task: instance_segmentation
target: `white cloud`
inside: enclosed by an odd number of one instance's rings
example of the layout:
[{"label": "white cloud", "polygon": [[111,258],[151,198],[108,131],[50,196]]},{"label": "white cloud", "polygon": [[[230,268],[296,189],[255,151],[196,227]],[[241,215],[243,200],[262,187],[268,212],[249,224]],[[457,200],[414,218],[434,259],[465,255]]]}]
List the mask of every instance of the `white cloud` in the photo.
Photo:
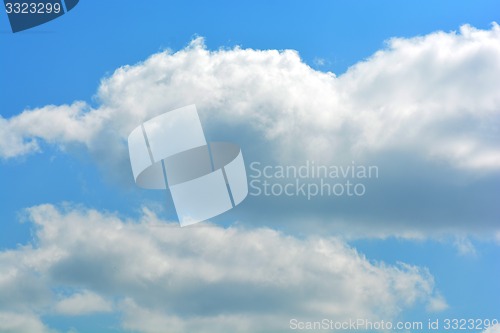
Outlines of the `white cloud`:
[{"label": "white cloud", "polygon": [[431,299],[426,308],[428,312],[440,312],[445,310],[449,308],[449,306],[446,301],[444,297],[441,295],[437,295],[432,299]]},{"label": "white cloud", "polygon": [[23,258],[27,261],[25,265],[18,265],[19,261],[19,256],[24,250],[18,251],[13,250],[9,251],[4,251],[0,252],[0,311],[16,310],[27,314],[34,307],[36,308],[46,306],[50,301],[50,292],[45,283],[44,279],[39,276],[33,268],[31,261],[33,259]]},{"label": "white cloud", "polygon": [[55,309],[58,314],[75,316],[80,315],[84,315],[96,313],[111,312],[112,308],[111,304],[100,296],[94,293],[87,291],[77,293],[70,296],[61,300],[55,305]]},{"label": "white cloud", "polygon": [[[117,69],[111,76],[102,80],[97,92],[98,107],[94,109],[82,102],[64,106],[48,106],[26,111],[9,119],[0,119],[0,156],[8,158],[40,150],[36,140],[44,140],[64,148],[76,144],[85,146],[98,163],[105,166],[109,175],[133,184],[127,153],[126,139],[131,130],[143,121],[166,111],[193,103],[197,105],[209,140],[222,140],[240,143],[246,161],[259,160],[284,164],[302,163],[307,160],[338,165],[367,162],[380,166],[380,178],[368,187],[368,194],[361,200],[335,203],[329,198],[314,206],[303,201],[287,205],[287,209],[276,209],[275,201],[258,202],[269,216],[249,216],[245,222],[258,221],[275,226],[280,221],[301,226],[304,219],[314,221],[317,230],[335,231],[360,237],[416,235],[420,237],[458,233],[489,237],[498,232],[499,205],[491,201],[500,179],[500,28],[495,24],[488,30],[481,30],[465,25],[457,32],[437,32],[422,37],[390,39],[385,48],[364,61],[356,64],[341,76],[314,70],[303,62],[296,51],[258,50],[237,48],[212,51],[206,50],[200,37],[186,48],[174,53],[168,51],[155,54],[143,62]],[[247,214],[259,214],[263,209],[248,209]]]},{"label": "white cloud", "polygon": [[457,237],[454,242],[454,244],[457,249],[459,254],[465,256],[474,256],[478,253],[477,252],[475,247],[469,239],[465,237]]},{"label": "white cloud", "polygon": [[[179,106],[196,103],[210,122],[240,124],[263,134],[266,140],[279,146],[275,150],[315,157],[326,156],[331,158],[342,153],[352,157],[362,153],[391,149],[409,150],[423,157],[447,161],[454,167],[476,169],[500,169],[500,150],[498,145],[500,70],[500,27],[495,23],[490,30],[479,30],[466,25],[461,27],[460,33],[439,32],[411,39],[395,38],[389,41],[387,49],[377,52],[370,58],[353,66],[340,77],[314,70],[302,62],[297,53],[289,50],[280,52],[273,50],[262,51],[236,48],[231,50],[209,51],[204,48],[202,39],[196,39],[185,49],[175,53],[164,52],[154,55],[142,63],[118,69],[112,76],[103,80],[98,92],[101,106],[93,111],[80,102],[67,106],[50,106],[28,111],[0,123],[5,138],[0,151],[3,157],[10,157],[36,150],[38,145],[31,139],[39,138],[62,145],[73,142],[81,142],[93,149],[103,134],[114,136],[115,140],[124,140],[132,128],[145,119]],[[299,134],[300,142],[295,139]]]},{"label": "white cloud", "polygon": [[364,133],[366,144],[375,147],[385,148],[393,146],[401,146],[428,157],[446,160],[456,166],[475,169],[488,168],[498,169],[500,160],[498,140],[498,109],[500,98],[495,92],[499,87],[500,82],[497,77],[500,70],[498,55],[500,51],[500,28],[495,23],[490,31],[481,31],[466,25],[461,27],[460,34],[439,32],[422,37],[409,39],[395,38],[390,41],[388,50],[380,51],[365,62],[358,64],[349,70],[343,79],[352,83],[351,97],[360,112],[366,115],[363,120],[368,120]]},{"label": "white cloud", "polygon": [[[91,210],[68,207],[59,209],[51,205],[43,205],[28,209],[30,220],[36,224],[35,245],[0,253],[2,260],[2,272],[21,270],[27,275],[38,276],[41,284],[56,293],[50,301],[34,306],[29,298],[19,300],[35,311],[52,313],[52,308],[63,315],[78,315],[111,310],[111,300],[116,300],[123,319],[123,328],[145,332],[156,332],[165,326],[176,328],[178,332],[253,331],[287,328],[290,317],[345,319],[350,318],[393,318],[403,311],[419,304],[434,303],[434,281],[427,269],[401,264],[394,266],[370,262],[355,250],[336,238],[312,237],[300,239],[265,228],[248,230],[239,228],[223,228],[211,225],[179,229],[176,223],[161,221],[151,212],[146,210],[138,222],[123,221],[114,215]],[[57,293],[59,289],[74,291],[65,299],[57,301]],[[1,279],[9,278],[8,273],[1,273]]]},{"label": "white cloud", "polygon": [[35,333],[49,333],[54,331],[48,329],[40,320],[37,316],[33,314],[29,314],[12,312],[0,312],[0,332],[5,333],[20,333],[24,332]]},{"label": "white cloud", "polygon": [[192,317],[187,320],[181,316],[175,315],[170,315],[158,309],[147,309],[140,307],[131,300],[128,299],[123,302],[122,308],[125,314],[123,324],[123,329],[148,333],[164,333],[165,327],[169,327],[169,332],[179,333],[180,332],[198,332],[202,333],[209,332],[223,332],[229,329],[233,332],[250,332],[264,329],[277,326],[277,321],[282,321],[286,326],[287,318],[279,318],[274,314],[245,315],[237,314],[223,314],[209,317],[205,316],[200,316]]},{"label": "white cloud", "polygon": [[74,104],[58,106],[51,105],[23,112],[19,115],[7,120],[0,117],[0,126],[1,132],[0,148],[1,156],[5,158],[13,157],[41,150],[40,149],[36,138],[40,138],[50,143],[60,144],[77,143],[83,143],[89,145],[92,140],[103,124],[97,113],[86,113],[88,108],[84,102],[75,102]]}]

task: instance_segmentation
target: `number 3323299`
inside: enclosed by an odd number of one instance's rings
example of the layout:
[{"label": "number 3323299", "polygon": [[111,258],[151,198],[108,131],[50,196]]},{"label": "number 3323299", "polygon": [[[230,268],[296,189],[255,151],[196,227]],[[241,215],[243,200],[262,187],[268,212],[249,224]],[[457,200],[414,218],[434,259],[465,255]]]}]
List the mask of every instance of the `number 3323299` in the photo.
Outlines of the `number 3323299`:
[{"label": "number 3323299", "polygon": [[8,15],[12,13],[17,14],[47,14],[56,13],[54,14],[60,13],[62,9],[60,3],[48,3],[43,2],[37,3],[20,3],[17,2],[13,3],[5,3],[6,11]]}]

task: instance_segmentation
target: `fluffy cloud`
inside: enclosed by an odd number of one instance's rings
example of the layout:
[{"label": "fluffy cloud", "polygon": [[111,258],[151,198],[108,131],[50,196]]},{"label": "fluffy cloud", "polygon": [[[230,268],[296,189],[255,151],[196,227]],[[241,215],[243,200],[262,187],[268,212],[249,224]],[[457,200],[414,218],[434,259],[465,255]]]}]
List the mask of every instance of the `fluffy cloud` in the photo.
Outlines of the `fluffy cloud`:
[{"label": "fluffy cloud", "polygon": [[112,310],[111,304],[105,300],[100,296],[94,293],[87,291],[85,291],[80,293],[76,293],[68,297],[61,300],[55,305],[55,309],[58,314],[67,315],[83,315],[96,313],[109,312]]},{"label": "fluffy cloud", "polygon": [[[258,229],[223,228],[212,225],[184,228],[159,219],[147,209],[139,221],[124,221],[112,214],[72,207],[59,209],[51,205],[43,205],[28,209],[29,218],[36,226],[34,244],[6,252],[0,252],[0,275],[2,299],[17,300],[18,317],[26,312],[71,315],[84,315],[95,312],[118,311],[123,315],[123,328],[145,332],[158,332],[169,326],[177,332],[286,330],[290,317],[316,319],[326,317],[334,319],[359,318],[386,319],[395,317],[405,310],[418,304],[433,304],[439,295],[435,293],[433,278],[426,269],[402,264],[391,266],[381,263],[371,263],[362,255],[338,239],[312,237],[301,239],[264,228]],[[55,293],[47,296],[44,292],[26,291],[26,298],[7,294],[19,292],[30,276],[38,276],[34,288]],[[29,323],[35,327],[31,331],[43,332],[43,325],[34,317]],[[13,272],[17,272],[15,288],[8,288]],[[27,331],[11,321],[13,332]],[[61,300],[58,291],[73,292]],[[0,309],[9,307],[12,313],[14,307],[4,303]]]},{"label": "fluffy cloud", "polygon": [[352,67],[340,76],[315,70],[303,62],[296,51],[259,50],[235,48],[208,51],[199,37],[184,49],[174,53],[167,51],[153,55],[142,63],[117,69],[111,76],[103,79],[97,92],[98,107],[93,109],[83,102],[60,106],[48,106],[26,111],[9,119],[0,119],[0,156],[8,158],[40,150],[39,139],[64,147],[82,144],[112,176],[132,184],[126,145],[127,135],[142,121],[169,110],[193,103],[198,106],[208,139],[238,142],[242,147],[246,162],[255,160],[281,164],[299,164],[307,160],[330,164],[370,163],[380,166],[380,179],[369,184],[366,196],[357,200],[323,198],[313,204],[297,199],[281,203],[269,198],[257,198],[241,208],[250,207],[239,217],[264,225],[282,221],[301,229],[305,219],[320,230],[341,232],[357,236],[385,236],[421,237],[451,233],[464,234],[473,233],[482,237],[497,234],[500,212],[494,199],[500,180],[500,78],[500,27],[494,23],[490,30],[481,30],[465,25],[457,32],[438,32],[415,38],[395,38],[388,41],[386,48]]},{"label": "fluffy cloud", "polygon": [[[378,52],[368,59],[353,66],[340,77],[314,70],[302,62],[295,51],[236,49],[211,52],[205,49],[201,38],[196,39],[185,49],[175,53],[165,52],[153,55],[143,63],[118,69],[111,77],[104,79],[98,91],[101,107],[92,111],[81,102],[68,106],[50,106],[28,111],[0,123],[6,140],[2,140],[1,152],[3,157],[10,157],[36,150],[35,137],[63,145],[72,142],[80,142],[92,148],[104,133],[112,132],[116,140],[125,139],[132,128],[145,119],[179,106],[196,103],[210,122],[221,124],[240,124],[251,130],[264,134],[265,140],[277,144],[277,151],[296,154],[297,150],[308,156],[336,156],[340,153],[356,154],[395,148],[409,150],[428,158],[442,159],[457,167],[500,170],[500,151],[497,143],[500,98],[496,92],[500,89],[500,27],[495,23],[490,30],[480,30],[464,25],[458,33],[437,32],[426,36],[408,39],[396,38],[388,41],[387,49]],[[294,139],[300,134],[301,141]]]},{"label": "fluffy cloud", "polygon": [[88,108],[84,102],[77,102],[71,105],[56,106],[52,105],[37,109],[26,111],[12,118],[8,121],[0,117],[0,127],[1,131],[0,150],[2,157],[7,158],[41,150],[36,138],[40,138],[49,143],[61,144],[65,144],[73,142],[83,143],[89,145],[91,141],[96,135],[102,125],[102,121],[95,117],[96,113],[92,113],[92,116],[86,112]]},{"label": "fluffy cloud", "polygon": [[0,331],[3,333],[19,333],[23,332],[38,333],[54,333],[54,331],[47,328],[40,320],[36,315],[29,313],[28,314],[12,312],[0,312]]},{"label": "fluffy cloud", "polygon": [[409,39],[395,38],[389,41],[388,49],[378,52],[368,60],[351,68],[343,78],[345,85],[350,85],[349,98],[359,112],[359,116],[366,121],[363,133],[368,146],[382,148],[399,147],[413,151],[429,158],[435,158],[447,161],[455,166],[476,169],[491,168],[496,170],[500,167],[499,132],[499,114],[500,96],[494,92],[500,88],[500,62],[498,58],[500,51],[500,27],[495,23],[490,31],[477,30],[469,26],[462,26],[459,34],[438,32],[426,36]]}]

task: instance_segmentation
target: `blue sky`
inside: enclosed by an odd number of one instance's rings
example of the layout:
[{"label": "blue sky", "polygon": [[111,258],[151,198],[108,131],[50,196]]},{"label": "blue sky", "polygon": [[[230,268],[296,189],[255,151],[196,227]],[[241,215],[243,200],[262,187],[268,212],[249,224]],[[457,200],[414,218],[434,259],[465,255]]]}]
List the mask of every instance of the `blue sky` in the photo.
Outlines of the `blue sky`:
[{"label": "blue sky", "polygon": [[[356,1],[260,1],[246,2],[222,1],[144,2],[111,1],[83,1],[65,16],[24,32],[11,34],[6,13],[0,13],[0,140],[0,176],[2,187],[0,205],[0,331],[17,332],[98,332],[287,331],[289,318],[346,320],[363,316],[380,319],[425,321],[436,318],[500,319],[500,232],[497,200],[500,189],[499,120],[500,34],[493,22],[500,22],[500,4],[495,1]],[[379,165],[381,178],[367,183],[368,194],[362,198],[319,198],[311,202],[301,198],[250,197],[236,209],[216,218],[206,227],[177,230],[173,208],[165,193],[141,190],[134,185],[124,145],[127,133],[139,122],[166,111],[195,102],[208,138],[239,143],[247,161],[298,166],[308,159],[335,165],[356,162]],[[239,256],[245,265],[226,252],[214,258],[218,244]],[[352,298],[331,286],[336,281]],[[258,243],[267,255],[255,250]],[[35,138],[38,147],[28,145]]]}]

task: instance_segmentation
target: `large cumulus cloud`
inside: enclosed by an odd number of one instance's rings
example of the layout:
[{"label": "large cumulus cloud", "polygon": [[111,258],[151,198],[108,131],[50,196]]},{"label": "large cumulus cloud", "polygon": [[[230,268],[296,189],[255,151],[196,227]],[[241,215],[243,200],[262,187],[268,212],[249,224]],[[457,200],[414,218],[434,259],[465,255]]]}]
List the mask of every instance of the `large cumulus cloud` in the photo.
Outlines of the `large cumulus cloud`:
[{"label": "large cumulus cloud", "polygon": [[0,156],[10,158],[40,151],[40,139],[70,150],[73,145],[83,145],[113,177],[132,184],[126,148],[126,137],[140,122],[169,110],[193,103],[198,106],[209,139],[240,142],[246,161],[256,160],[282,164],[299,164],[306,160],[329,164],[369,163],[380,166],[380,178],[369,186],[367,195],[360,199],[319,199],[312,203],[299,199],[284,200],[263,198],[248,201],[246,210],[239,215],[250,223],[270,225],[283,221],[295,228],[303,228],[303,219],[310,221],[307,227],[364,236],[419,236],[433,234],[454,233],[463,238],[470,234],[486,236],[498,233],[497,222],[500,212],[494,200],[500,183],[500,96],[500,27],[494,23],[490,30],[481,30],[465,25],[457,32],[437,32],[414,38],[395,38],[387,41],[387,47],[353,66],[340,76],[315,70],[303,62],[294,50],[258,50],[237,48],[212,51],[206,49],[201,38],[195,39],[186,48],[176,52],[166,51],[153,55],[142,63],[120,68],[102,81],[97,92],[98,108],[93,108],[84,102],[27,110],[9,119],[0,118]]}]

